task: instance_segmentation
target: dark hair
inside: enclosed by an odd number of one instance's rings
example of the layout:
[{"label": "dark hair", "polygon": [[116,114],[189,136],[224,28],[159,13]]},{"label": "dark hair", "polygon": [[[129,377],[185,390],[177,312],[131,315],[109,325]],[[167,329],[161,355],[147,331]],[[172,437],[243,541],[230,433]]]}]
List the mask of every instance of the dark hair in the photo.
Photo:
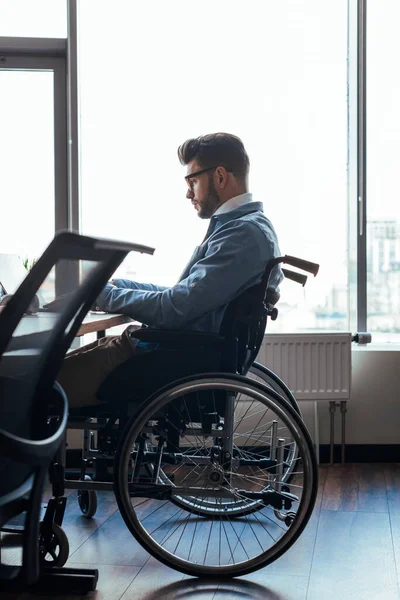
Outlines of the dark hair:
[{"label": "dark hair", "polygon": [[191,161],[195,159],[201,168],[205,168],[217,166],[222,166],[233,173],[234,176],[240,179],[246,179],[249,169],[249,158],[242,142],[240,138],[231,134],[220,132],[186,140],[178,149],[178,156],[181,164],[186,165]]}]

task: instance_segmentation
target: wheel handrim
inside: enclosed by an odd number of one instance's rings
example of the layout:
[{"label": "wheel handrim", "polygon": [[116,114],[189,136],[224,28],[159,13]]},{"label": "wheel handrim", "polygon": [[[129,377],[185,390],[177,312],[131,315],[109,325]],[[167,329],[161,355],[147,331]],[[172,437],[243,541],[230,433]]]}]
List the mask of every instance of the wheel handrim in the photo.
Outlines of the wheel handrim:
[{"label": "wheel handrim", "polygon": [[[260,564],[266,564],[277,558],[299,533],[305,525],[304,521],[308,517],[314,501],[315,475],[310,441],[304,438],[304,426],[298,417],[294,419],[287,408],[278,408],[274,405],[275,412],[295,438],[296,443],[300,450],[304,468],[300,474],[303,479],[302,485],[295,484],[301,491],[301,497],[297,502],[296,515],[289,529],[270,506],[261,509],[250,519],[245,513],[240,525],[232,513],[222,518],[223,508],[218,515],[218,520],[220,533],[215,535],[212,530],[216,521],[205,525],[206,520],[197,523],[192,513],[182,507],[177,507],[171,502],[148,499],[131,501],[127,487],[121,480],[122,471],[127,472],[127,466],[130,454],[127,449],[131,441],[141,432],[151,415],[151,409],[144,411],[135,426],[131,428],[131,440],[127,440],[121,453],[125,463],[119,470],[119,500],[121,511],[130,529],[151,552],[162,560],[186,572],[230,574],[253,570]],[[280,397],[259,384],[247,384],[249,394],[253,404],[252,417],[256,414],[254,402],[270,410],[274,400]],[[243,533],[245,529],[252,532],[257,540],[256,529],[271,536],[273,543],[267,544],[258,542],[260,548],[255,552],[249,552],[243,541]],[[223,537],[229,549],[222,553],[220,549],[217,564],[209,549],[215,542],[214,537],[218,537],[219,548]],[[234,378],[210,381],[214,387],[220,385],[235,391],[240,388]],[[206,555],[200,562],[193,549],[195,537],[202,540]],[[259,470],[255,473],[245,476],[241,473],[241,479],[257,487],[256,478],[260,476]],[[183,553],[179,548],[182,539],[191,537],[192,541]],[[202,503],[205,512],[210,508],[204,505],[204,500],[188,494],[190,504],[195,497],[197,505]],[[155,516],[163,512],[164,526],[156,525]],[[160,402],[166,404],[172,400],[177,387]],[[253,429],[261,440],[261,429],[265,423],[263,422]],[[206,390],[207,381],[199,379],[195,384]],[[255,504],[247,498],[242,498],[242,505],[248,507]],[[264,518],[269,524],[269,530],[275,530],[276,539],[262,522]],[[229,545],[229,533],[235,541],[233,550]],[[240,493],[235,492],[233,496],[235,501],[240,500]],[[197,465],[192,468],[196,477]],[[236,476],[232,471],[233,484]],[[243,430],[239,434],[243,440]],[[263,480],[263,490],[267,487]],[[230,492],[236,487],[232,484]],[[204,476],[197,473],[199,479]]]}]

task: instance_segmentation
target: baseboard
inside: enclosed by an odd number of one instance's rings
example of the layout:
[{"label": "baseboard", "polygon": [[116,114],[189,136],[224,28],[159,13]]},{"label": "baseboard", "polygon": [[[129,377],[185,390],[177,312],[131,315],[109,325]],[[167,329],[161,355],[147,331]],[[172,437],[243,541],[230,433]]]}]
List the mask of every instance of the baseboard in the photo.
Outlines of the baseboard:
[{"label": "baseboard", "polygon": [[[364,462],[368,463],[379,462],[400,462],[400,444],[350,444],[345,446],[345,462],[349,463],[356,462]],[[67,449],[66,465],[68,469],[80,469],[81,450],[76,448]],[[320,447],[320,463],[330,463],[330,448],[329,444],[322,444]],[[341,445],[337,444],[334,447],[334,463],[341,462]]]},{"label": "baseboard", "polygon": [[[370,463],[379,462],[400,462],[400,444],[350,444],[345,446],[345,463],[360,462]],[[330,463],[330,444],[322,444],[320,447],[320,463]],[[334,447],[334,463],[341,462],[342,458],[341,455],[342,449],[341,445],[337,444]]]}]

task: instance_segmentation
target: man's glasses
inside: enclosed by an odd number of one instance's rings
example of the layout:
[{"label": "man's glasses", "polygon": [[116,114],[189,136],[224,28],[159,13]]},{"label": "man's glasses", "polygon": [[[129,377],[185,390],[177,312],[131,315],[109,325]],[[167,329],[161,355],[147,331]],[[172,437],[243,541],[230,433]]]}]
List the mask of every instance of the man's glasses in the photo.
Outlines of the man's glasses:
[{"label": "man's glasses", "polygon": [[[191,179],[203,174],[203,173],[216,169],[219,165],[215,166],[206,168],[203,169],[187,175],[186,174],[185,179],[189,187],[191,187],[192,186]],[[229,169],[225,169],[229,172],[231,172],[231,170]]]}]

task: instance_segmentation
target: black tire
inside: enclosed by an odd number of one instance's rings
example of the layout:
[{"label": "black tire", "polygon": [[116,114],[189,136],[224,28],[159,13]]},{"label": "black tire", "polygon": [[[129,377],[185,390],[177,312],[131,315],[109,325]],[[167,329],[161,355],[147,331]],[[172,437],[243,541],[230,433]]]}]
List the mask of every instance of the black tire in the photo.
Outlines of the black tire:
[{"label": "black tire", "polygon": [[274,372],[258,362],[254,362],[249,370],[250,377],[252,374],[260,378],[263,383],[270,387],[284,398],[301,417],[301,413],[299,405],[294,395],[284,382],[284,381],[277,376]]},{"label": "black tire", "polygon": [[[77,490],[77,494],[78,504],[82,513],[85,518],[90,519],[95,515],[97,511],[98,503],[97,494],[95,490]],[[85,481],[91,481],[92,479],[89,475],[85,475]]]},{"label": "black tire", "polygon": [[45,539],[43,535],[43,521],[40,525],[39,552],[39,558],[41,566],[52,567],[60,567],[64,566],[68,559],[69,555],[69,544],[68,539],[63,529],[53,521],[52,526],[51,539]]},{"label": "black tire", "polygon": [[[165,564],[186,574],[194,576],[220,577],[245,575],[269,564],[281,556],[298,538],[311,516],[317,493],[317,466],[313,446],[305,425],[293,407],[267,386],[237,375],[219,374],[206,374],[180,380],[151,396],[143,409],[132,418],[120,439],[115,459],[114,475],[115,492],[119,508],[128,528],[145,549]],[[233,403],[233,411],[246,409],[249,419],[244,426],[249,427],[251,421],[258,421],[253,429],[237,431],[236,436],[244,448],[250,442],[237,460],[239,467],[235,472],[232,461],[229,470],[208,460],[205,442],[210,436],[199,427],[199,417],[190,417],[189,410],[199,410],[193,402],[189,408],[186,403],[187,395],[211,390],[223,390],[235,398],[241,394],[246,393],[248,407]],[[180,465],[171,476],[172,486],[159,479],[157,489],[164,497],[156,498],[139,482],[133,483],[129,475],[129,465],[138,459],[137,442],[144,434],[157,440],[160,435],[159,421],[171,424],[175,412],[185,419],[184,440],[193,440],[191,454],[182,453],[180,447],[174,456],[183,458],[183,470],[177,483]],[[275,414],[280,419],[288,441],[282,438],[280,457],[272,468],[263,445],[267,435],[264,428]],[[299,455],[293,489],[285,483],[285,490],[273,469],[284,463],[283,453],[287,444],[292,444],[292,437],[298,448]],[[290,505],[278,509],[271,504],[272,495],[280,501],[288,488],[293,495]],[[207,516],[199,521],[195,514],[196,506],[203,506],[206,501],[210,505]],[[219,498],[225,509],[224,519],[221,511],[212,510]],[[235,432],[225,436],[235,450]],[[161,462],[163,474],[169,467],[166,449],[166,458]],[[178,508],[170,498],[174,493],[180,501]],[[215,477],[219,472],[226,477],[215,484]],[[254,518],[249,518],[245,504],[251,512],[257,511]],[[252,535],[257,538],[258,544],[252,544]],[[242,511],[238,510],[238,502],[243,502]],[[233,535],[229,542],[227,530]],[[185,502],[192,507],[185,509]]]}]

